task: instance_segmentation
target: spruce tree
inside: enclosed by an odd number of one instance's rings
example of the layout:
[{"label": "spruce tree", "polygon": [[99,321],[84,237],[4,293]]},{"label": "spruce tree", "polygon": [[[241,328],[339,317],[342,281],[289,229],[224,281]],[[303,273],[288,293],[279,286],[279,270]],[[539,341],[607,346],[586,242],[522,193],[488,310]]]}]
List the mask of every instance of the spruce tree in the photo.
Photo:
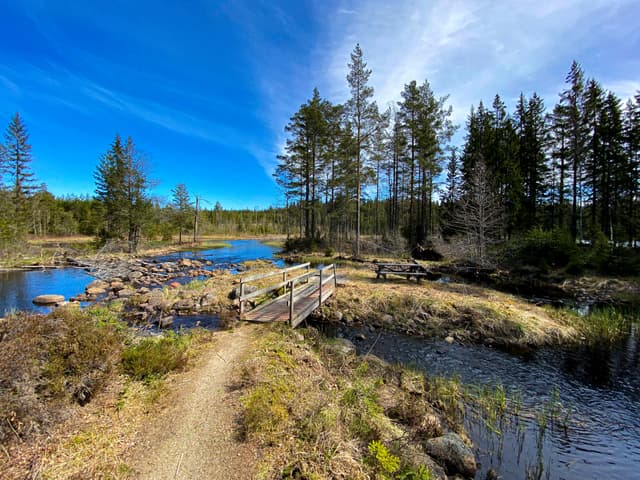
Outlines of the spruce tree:
[{"label": "spruce tree", "polygon": [[16,233],[21,234],[25,233],[29,208],[29,200],[35,191],[34,182],[34,175],[30,168],[32,159],[28,133],[20,115],[16,113],[9,124],[5,133],[5,141],[4,164],[10,190],[10,204]]},{"label": "spruce tree", "polygon": [[102,207],[103,217],[103,227],[100,233],[101,238],[105,241],[111,239],[126,239],[128,243],[128,249],[131,253],[136,251],[140,240],[142,227],[149,209],[150,203],[147,197],[148,181],[140,158],[130,137],[123,143],[119,135],[117,135],[108,151],[101,156],[94,175],[96,186],[96,198]]},{"label": "spruce tree", "polygon": [[191,216],[192,205],[190,201],[190,196],[186,185],[181,183],[176,186],[172,191],[172,205],[174,212],[174,220],[179,232],[179,244],[182,244],[182,234]]}]

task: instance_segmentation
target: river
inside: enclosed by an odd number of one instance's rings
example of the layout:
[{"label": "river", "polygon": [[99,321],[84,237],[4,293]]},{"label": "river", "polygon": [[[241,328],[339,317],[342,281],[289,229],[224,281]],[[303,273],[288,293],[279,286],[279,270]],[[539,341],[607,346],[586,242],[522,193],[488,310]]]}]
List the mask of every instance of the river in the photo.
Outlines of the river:
[{"label": "river", "polygon": [[[509,396],[521,398],[520,414],[499,426],[499,434],[488,428],[486,422],[469,414],[465,422],[476,448],[481,467],[476,478],[484,479],[488,470],[493,467],[504,479],[627,479],[638,478],[640,468],[640,336],[635,328],[624,341],[610,347],[580,348],[547,348],[524,355],[513,354],[480,345],[450,345],[445,342],[416,338],[388,332],[381,333],[360,329],[348,329],[340,333],[357,344],[359,353],[370,352],[390,362],[410,365],[425,372],[429,376],[459,377],[463,384],[503,386]],[[557,405],[559,413],[557,420],[542,427],[538,416],[551,404]]]},{"label": "river", "polygon": [[[0,317],[13,310],[33,311],[42,313],[48,311],[50,307],[37,307],[32,302],[33,298],[42,294],[59,294],[69,298],[84,291],[85,286],[94,279],[82,269],[74,268],[49,269],[0,271]],[[274,253],[279,249],[267,245],[257,240],[231,240],[226,242],[230,247],[180,252],[153,257],[159,261],[168,261],[183,258],[195,258],[212,261],[213,265],[207,268],[226,268],[248,260],[262,259],[274,260]]]}]

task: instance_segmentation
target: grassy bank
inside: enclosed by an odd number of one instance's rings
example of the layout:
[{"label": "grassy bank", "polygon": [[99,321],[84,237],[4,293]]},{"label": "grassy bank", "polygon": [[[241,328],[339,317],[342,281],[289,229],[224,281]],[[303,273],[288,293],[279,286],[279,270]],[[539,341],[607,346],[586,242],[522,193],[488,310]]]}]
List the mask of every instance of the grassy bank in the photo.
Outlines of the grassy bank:
[{"label": "grassy bank", "polygon": [[246,441],[252,442],[263,452],[259,478],[308,479],[335,478],[364,479],[368,478],[409,479],[445,478],[443,468],[426,455],[422,445],[430,438],[439,436],[450,429],[465,437],[462,426],[454,417],[444,419],[434,403],[435,393],[422,375],[405,368],[388,365],[374,357],[357,357],[337,341],[324,339],[313,329],[295,331],[274,327],[255,344],[253,355],[246,360],[240,385],[244,393],[244,407],[241,422]]},{"label": "grassy bank", "polygon": [[388,329],[413,335],[443,337],[449,336],[456,340],[464,342],[484,342],[510,346],[538,346],[551,344],[570,343],[580,338],[573,317],[531,304],[517,297],[486,288],[462,283],[410,282],[401,278],[377,279],[372,267],[344,267],[339,270],[345,284],[338,292],[321,310],[321,316],[330,321],[339,321]]}]

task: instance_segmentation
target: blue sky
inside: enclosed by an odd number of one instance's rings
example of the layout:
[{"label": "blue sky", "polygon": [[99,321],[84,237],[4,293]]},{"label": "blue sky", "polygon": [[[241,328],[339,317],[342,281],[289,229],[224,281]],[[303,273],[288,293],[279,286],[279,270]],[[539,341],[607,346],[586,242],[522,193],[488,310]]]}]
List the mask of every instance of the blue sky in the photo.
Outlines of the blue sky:
[{"label": "blue sky", "polygon": [[381,107],[397,100],[405,82],[428,79],[437,95],[449,94],[455,121],[463,128],[470,106],[482,99],[489,103],[497,92],[511,107],[522,90],[527,95],[537,91],[551,109],[573,59],[580,61],[586,73],[625,99],[640,89],[640,31],[637,27],[640,5],[639,0],[476,0],[250,1],[240,0],[124,1],[0,0],[0,123],[3,129],[16,110],[22,114],[32,138],[35,174],[55,194],[93,194],[93,172],[99,157],[109,146],[115,134],[130,135],[145,154],[156,195],[167,199],[176,183],[185,183],[190,190],[213,204],[219,200],[224,208],[262,207],[282,202],[271,174],[285,140],[284,125],[317,85],[321,94],[338,103],[347,99],[346,66],[355,42],[359,42],[372,72],[371,81]]}]

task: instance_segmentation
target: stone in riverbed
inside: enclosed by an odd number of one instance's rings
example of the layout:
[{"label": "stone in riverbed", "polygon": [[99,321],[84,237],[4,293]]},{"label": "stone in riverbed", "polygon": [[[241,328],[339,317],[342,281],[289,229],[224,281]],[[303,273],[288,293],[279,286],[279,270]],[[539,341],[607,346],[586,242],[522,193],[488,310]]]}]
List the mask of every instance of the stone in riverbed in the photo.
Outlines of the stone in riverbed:
[{"label": "stone in riverbed", "polygon": [[173,325],[174,319],[172,316],[165,316],[167,317],[163,317],[158,320],[158,326],[160,329],[169,328]]},{"label": "stone in riverbed", "polygon": [[421,465],[427,468],[431,473],[430,480],[447,480],[447,476],[442,466],[438,465],[435,460],[425,453],[418,445],[408,444],[401,449],[400,454],[402,460],[409,464],[417,466]]},{"label": "stone in riverbed", "polygon": [[448,433],[443,436],[429,439],[423,443],[426,452],[440,463],[445,465],[449,473],[454,474],[458,473],[465,477],[469,477],[473,478],[476,474],[477,468],[475,457],[472,451],[464,442],[460,436],[454,433]]},{"label": "stone in riverbed", "polygon": [[46,294],[40,295],[35,297],[32,302],[37,305],[54,305],[65,301],[65,297],[63,295],[53,294]]},{"label": "stone in riverbed", "polygon": [[337,338],[332,342],[327,345],[326,348],[333,353],[343,357],[354,355],[356,354],[356,348],[354,344],[350,341],[346,339],[342,338]]}]

